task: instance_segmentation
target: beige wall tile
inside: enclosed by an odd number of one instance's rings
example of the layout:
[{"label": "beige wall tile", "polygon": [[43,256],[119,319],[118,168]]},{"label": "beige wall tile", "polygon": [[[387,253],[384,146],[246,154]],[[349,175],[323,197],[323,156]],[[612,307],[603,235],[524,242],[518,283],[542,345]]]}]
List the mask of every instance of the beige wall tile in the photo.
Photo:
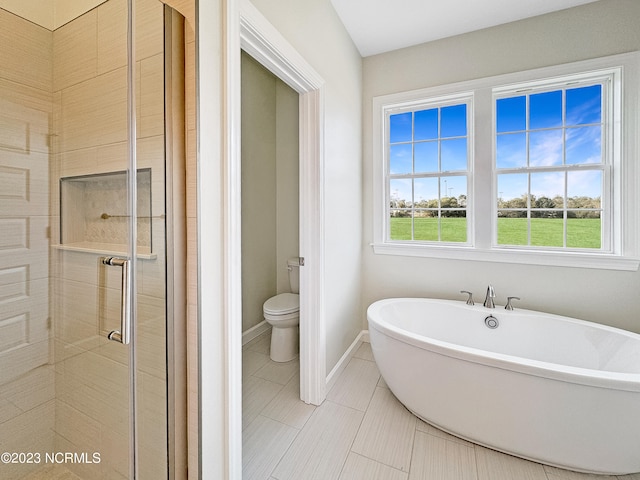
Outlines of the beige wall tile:
[{"label": "beige wall tile", "polygon": [[140,440],[139,463],[140,478],[148,478],[161,479],[166,477],[166,463],[158,460],[167,458],[167,450],[166,433],[167,425],[166,402],[166,384],[164,378],[158,378],[142,372],[139,376],[138,390],[139,394],[138,420]]},{"label": "beige wall tile", "polygon": [[74,21],[66,24],[53,32],[53,79],[54,91],[58,91],[92,78],[97,74],[97,10],[91,10]]},{"label": "beige wall tile", "polygon": [[[100,463],[93,463],[89,464],[79,463],[66,463],[65,476],[58,480],[73,480],[91,478],[111,478],[121,480],[122,477],[117,477],[112,475],[112,469],[106,461],[110,459],[103,460],[102,454]],[[55,446],[52,451],[57,452],[77,452],[79,447],[59,434],[55,434]],[[37,480],[50,480],[49,477],[36,477]],[[90,452],[91,456],[95,452]]]},{"label": "beige wall tile", "polygon": [[97,147],[96,163],[93,172],[100,173],[124,171],[128,168],[128,156],[129,146],[127,141],[122,141],[100,146]]},{"label": "beige wall tile", "polygon": [[[55,161],[58,163],[58,172],[59,177],[66,177],[84,175],[95,172],[95,166],[97,162],[98,149],[94,147],[79,149],[61,153],[54,156]],[[58,184],[51,187],[58,189]],[[120,157],[120,162],[122,161],[122,157]],[[55,184],[56,182],[51,183]]]},{"label": "beige wall tile", "polygon": [[[0,424],[0,452],[45,452],[54,450],[54,436],[55,402],[52,400],[29,411]],[[2,479],[20,479],[33,470],[29,464],[2,464]]]},{"label": "beige wall tile", "polygon": [[0,65],[2,65],[2,75],[4,79],[37,88],[50,93],[52,85],[52,67],[53,37],[50,31],[18,17],[0,8],[0,44],[11,48],[0,48]]},{"label": "beige wall tile", "polygon": [[20,90],[27,94],[29,89],[13,86],[9,91],[5,91],[0,97],[0,149],[22,156],[38,152],[46,154],[50,153],[50,140],[49,136],[52,132],[51,121],[52,106],[50,97],[49,104],[37,105],[36,109],[17,102],[15,98],[7,99],[1,98],[15,91],[19,94]]},{"label": "beige wall tile", "polygon": [[135,56],[137,61],[159,54],[163,51],[163,4],[157,0],[135,0],[135,10],[136,26],[135,24],[136,38],[135,40],[136,48]]},{"label": "beige wall tile", "polygon": [[138,119],[137,134],[138,138],[143,138],[151,136],[164,135],[164,59],[162,54],[158,54],[146,58],[138,62],[139,74],[139,89],[137,93],[138,109],[137,115]]},{"label": "beige wall tile", "polygon": [[195,132],[196,128],[196,91],[195,68],[195,42],[191,41],[186,43],[185,68],[185,98],[187,115],[186,118],[186,130]]},{"label": "beige wall tile", "polygon": [[96,420],[79,411],[62,401],[56,401],[56,432],[75,446],[72,452],[83,452],[87,451],[94,452],[99,452],[101,427],[100,423]]},{"label": "beige wall tile", "polygon": [[125,67],[128,63],[127,44],[128,16],[127,0],[110,0],[97,8],[97,74],[102,74],[121,67]]},{"label": "beige wall tile", "polygon": [[[138,168],[151,168],[152,185],[152,192],[151,196],[152,202],[152,213],[155,217],[165,214],[165,150],[164,135],[156,135],[145,138],[139,138],[137,144],[137,158]],[[164,243],[159,241],[158,246]]]},{"label": "beige wall tile", "polygon": [[181,13],[186,19],[187,25],[195,25],[195,4],[194,0],[161,0],[166,4]]},{"label": "beige wall tile", "polygon": [[[56,377],[56,399],[67,404],[100,424],[102,433],[113,432],[124,436],[128,436],[128,407],[129,403],[128,382],[128,370],[127,366],[95,353],[88,351],[64,360],[63,373]],[[105,340],[110,348],[122,350],[126,347]],[[104,450],[105,455],[109,452]]]},{"label": "beige wall tile", "polygon": [[62,117],[59,131],[61,151],[65,152],[70,150],[127,142],[127,84],[126,69],[122,68],[65,89],[62,96]]},{"label": "beige wall tile", "polygon": [[17,406],[1,397],[0,398],[0,425],[5,422],[23,413]]},{"label": "beige wall tile", "polygon": [[12,382],[2,386],[1,395],[2,398],[9,401],[23,412],[26,412],[38,406],[46,403],[55,398],[55,376],[53,368],[49,365],[43,365],[26,373]]}]

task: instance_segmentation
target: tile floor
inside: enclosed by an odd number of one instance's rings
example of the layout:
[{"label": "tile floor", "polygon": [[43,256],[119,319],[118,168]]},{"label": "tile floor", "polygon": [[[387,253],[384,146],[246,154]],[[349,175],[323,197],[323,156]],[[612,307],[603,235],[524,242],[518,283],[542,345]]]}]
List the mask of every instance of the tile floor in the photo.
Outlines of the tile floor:
[{"label": "tile floor", "polygon": [[368,343],[362,344],[319,407],[305,404],[299,400],[299,361],[280,364],[270,361],[268,354],[270,338],[268,332],[243,347],[243,479],[248,480],[514,480],[640,480],[640,474],[619,477],[582,474],[542,465],[493,451],[459,439],[428,425],[408,412],[394,397],[381,379]]},{"label": "tile floor", "polygon": [[22,478],[22,480],[82,480],[81,478],[70,471],[63,465],[56,464],[54,465],[49,465],[37,470]]}]

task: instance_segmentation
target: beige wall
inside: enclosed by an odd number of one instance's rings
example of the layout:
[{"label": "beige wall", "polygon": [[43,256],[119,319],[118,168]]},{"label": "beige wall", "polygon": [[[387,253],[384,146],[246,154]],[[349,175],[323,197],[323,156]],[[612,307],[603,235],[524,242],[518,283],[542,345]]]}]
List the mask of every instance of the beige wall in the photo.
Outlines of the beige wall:
[{"label": "beige wall", "polygon": [[276,221],[277,217],[276,206],[276,84],[274,76],[267,71],[244,53],[242,59],[242,131],[241,135],[242,189],[242,332],[262,322],[262,302],[276,293],[276,254],[277,236]]},{"label": "beige wall", "polygon": [[276,222],[277,235],[276,254],[276,293],[291,292],[289,276],[286,262],[289,258],[299,256],[299,107],[299,95],[277,78],[276,85],[276,206],[277,217]]},{"label": "beige wall", "polygon": [[324,303],[324,319],[326,327],[326,365],[328,374],[361,330],[360,296],[361,292],[362,216],[362,168],[361,151],[362,59],[328,0],[308,0],[303,5],[297,0],[254,0],[254,4],[267,19],[304,58],[324,80],[324,170],[323,174],[325,263],[323,267]]},{"label": "beige wall", "polygon": [[[637,22],[640,17],[640,3],[635,0],[603,0],[591,4],[367,58],[364,62],[363,140],[364,158],[364,224],[365,244],[372,242],[372,100],[375,96],[592,58],[640,49],[640,31]],[[478,298],[483,296],[488,283],[494,284],[499,303],[504,303],[507,295],[522,296],[521,307],[577,317],[640,332],[638,313],[640,309],[640,272],[633,272],[448,260],[376,255],[367,246],[363,264],[363,302],[361,311],[362,327],[366,328],[365,308],[372,302],[383,297],[406,296],[460,298],[459,289],[473,290]]]},{"label": "beige wall", "polygon": [[287,258],[298,255],[298,102],[298,95],[248,55],[242,54],[242,258],[243,332],[255,326],[264,320],[262,306],[268,298],[279,293],[290,291],[286,262]]}]

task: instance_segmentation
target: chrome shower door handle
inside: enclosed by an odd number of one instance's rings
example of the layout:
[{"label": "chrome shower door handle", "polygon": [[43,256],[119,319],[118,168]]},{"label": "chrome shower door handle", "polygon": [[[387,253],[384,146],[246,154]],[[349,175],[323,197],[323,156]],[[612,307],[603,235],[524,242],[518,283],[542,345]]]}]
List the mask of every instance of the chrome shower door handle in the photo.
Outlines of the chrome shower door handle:
[{"label": "chrome shower door handle", "polygon": [[101,261],[103,265],[121,267],[122,271],[121,284],[121,303],[120,326],[120,330],[112,330],[107,336],[108,340],[116,341],[126,345],[130,343],[130,318],[131,304],[130,281],[131,277],[130,270],[130,260],[116,257],[102,257]]}]

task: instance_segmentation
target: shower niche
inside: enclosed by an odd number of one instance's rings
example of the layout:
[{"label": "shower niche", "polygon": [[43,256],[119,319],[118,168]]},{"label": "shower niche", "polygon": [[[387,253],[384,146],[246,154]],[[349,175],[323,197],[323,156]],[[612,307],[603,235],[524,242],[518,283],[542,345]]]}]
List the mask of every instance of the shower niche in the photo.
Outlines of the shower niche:
[{"label": "shower niche", "polygon": [[[112,172],[60,178],[60,248],[65,250],[84,251],[103,254],[125,255],[128,250],[128,214],[127,171]],[[155,259],[152,234],[152,213],[151,168],[137,170],[137,203],[136,207],[137,223],[137,257]]]}]

